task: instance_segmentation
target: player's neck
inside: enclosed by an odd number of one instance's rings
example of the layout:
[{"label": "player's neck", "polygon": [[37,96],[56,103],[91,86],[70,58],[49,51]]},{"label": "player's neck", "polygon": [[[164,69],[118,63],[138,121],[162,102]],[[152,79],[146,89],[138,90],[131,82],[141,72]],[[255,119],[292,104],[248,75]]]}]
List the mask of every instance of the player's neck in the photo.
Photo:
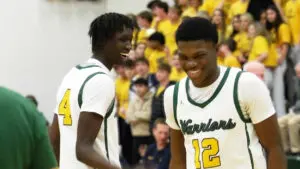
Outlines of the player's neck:
[{"label": "player's neck", "polygon": [[218,78],[220,74],[220,69],[217,65],[216,68],[213,70],[211,72],[204,81],[201,82],[197,84],[193,83],[195,87],[200,88],[206,87],[214,83]]},{"label": "player's neck", "polygon": [[111,70],[113,65],[110,63],[109,62],[104,56],[103,54],[96,54],[98,55],[94,55],[93,58],[99,61],[104,65],[110,70]]}]

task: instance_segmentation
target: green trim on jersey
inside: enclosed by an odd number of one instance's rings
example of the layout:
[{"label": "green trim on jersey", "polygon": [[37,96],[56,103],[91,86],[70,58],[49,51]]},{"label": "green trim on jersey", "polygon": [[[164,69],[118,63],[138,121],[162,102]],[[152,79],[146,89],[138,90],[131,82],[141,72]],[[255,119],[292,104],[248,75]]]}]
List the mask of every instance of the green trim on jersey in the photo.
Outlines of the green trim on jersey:
[{"label": "green trim on jersey", "polygon": [[[107,134],[108,128],[107,121],[111,114],[112,114],[114,107],[115,102],[115,98],[114,98],[108,109],[108,110],[104,118],[104,134],[106,154],[108,161],[109,159],[108,142],[107,136],[108,132]],[[94,73],[88,76],[84,82],[83,83],[80,89],[78,97],[78,104],[80,108],[81,108],[83,100],[82,102],[82,100],[83,90],[86,84],[90,79],[99,74],[106,74],[102,72],[97,72],[95,73]],[[95,67],[94,65],[93,67]],[[99,67],[98,65],[97,67]]]},{"label": "green trim on jersey", "polygon": [[91,68],[95,67],[99,67],[101,66],[95,65],[87,65],[83,66],[81,65],[77,65],[76,68],[80,70],[83,69]]},{"label": "green trim on jersey", "polygon": [[178,122],[177,115],[177,109],[178,99],[178,95],[179,83],[178,81],[175,85],[173,93],[173,110],[175,122],[176,122],[179,128],[180,128],[180,126]]},{"label": "green trim on jersey", "polygon": [[78,100],[78,104],[81,109],[82,104],[82,100],[83,90],[86,84],[90,79],[99,74],[106,74],[102,72],[97,72],[95,73],[94,73],[88,76],[84,82],[83,83],[79,91]]},{"label": "green trim on jersey", "polygon": [[244,115],[243,114],[239,101],[238,96],[238,82],[243,71],[241,71],[237,73],[234,84],[234,89],[233,93],[234,103],[237,111],[239,115],[239,116],[243,122],[247,123],[251,123],[251,119],[246,119]]},{"label": "green trim on jersey", "polygon": [[112,113],[114,108],[115,102],[115,98],[114,98],[111,104],[110,105],[110,106],[105,116],[104,121],[104,129],[105,143],[105,147],[107,159],[109,160],[109,156],[108,143],[107,135],[108,127],[107,123],[108,123],[107,121],[110,116]]},{"label": "green trim on jersey", "polygon": [[247,146],[250,159],[251,164],[251,168],[254,169],[254,166],[253,157],[250,147],[249,149],[250,143],[250,138],[247,127],[247,123],[245,123],[245,128],[247,140]]},{"label": "green trim on jersey", "polygon": [[206,107],[209,103],[213,101],[219,93],[223,87],[228,77],[230,70],[230,68],[227,68],[225,73],[220,83],[215,91],[211,97],[206,101],[202,103],[198,103],[194,100],[191,97],[189,93],[189,78],[187,78],[186,82],[185,86],[186,84],[186,91],[187,97],[189,102],[194,105],[202,108]]}]

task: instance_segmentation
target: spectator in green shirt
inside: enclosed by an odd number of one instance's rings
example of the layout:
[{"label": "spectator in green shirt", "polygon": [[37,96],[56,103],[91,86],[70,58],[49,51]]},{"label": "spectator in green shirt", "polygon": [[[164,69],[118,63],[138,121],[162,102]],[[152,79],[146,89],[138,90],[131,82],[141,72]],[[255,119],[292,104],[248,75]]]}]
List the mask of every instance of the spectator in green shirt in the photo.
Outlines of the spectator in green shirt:
[{"label": "spectator in green shirt", "polygon": [[0,152],[0,169],[55,169],[57,165],[53,151],[49,140],[47,127],[45,124],[45,119],[37,110],[35,105],[30,102],[29,100],[17,93],[5,88],[0,87]]}]

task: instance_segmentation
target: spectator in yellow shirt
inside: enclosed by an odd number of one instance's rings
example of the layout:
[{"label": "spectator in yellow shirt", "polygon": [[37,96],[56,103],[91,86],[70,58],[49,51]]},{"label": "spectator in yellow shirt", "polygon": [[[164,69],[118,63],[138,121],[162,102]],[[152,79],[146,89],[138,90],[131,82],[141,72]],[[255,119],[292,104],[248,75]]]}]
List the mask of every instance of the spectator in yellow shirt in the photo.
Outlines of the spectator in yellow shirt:
[{"label": "spectator in yellow shirt", "polygon": [[184,78],[185,76],[186,78],[186,74],[182,68],[180,64],[179,59],[178,51],[176,50],[173,54],[173,59],[171,63],[172,67],[171,73],[169,78],[170,78],[171,81],[175,81],[177,82]]},{"label": "spectator in yellow shirt", "polygon": [[286,23],[285,24],[281,16],[279,11],[276,6],[272,5],[267,8],[267,20],[266,27],[271,35],[271,39],[272,43],[269,53],[270,57],[272,54],[277,63],[276,69],[267,69],[266,74],[266,78],[267,82],[272,89],[273,95],[274,103],[278,117],[282,116],[286,114],[285,102],[284,81],[284,75],[286,68],[286,59],[291,41],[290,29]]},{"label": "spectator in yellow shirt", "polygon": [[271,62],[275,59],[271,57],[268,57],[269,47],[269,43],[270,43],[267,38],[267,32],[263,25],[262,25],[259,23],[255,23],[250,25],[248,31],[248,35],[251,40],[250,45],[251,46],[250,53],[248,59],[248,61],[257,61],[263,63],[266,67],[270,67],[274,66],[274,63]]},{"label": "spectator in yellow shirt", "polygon": [[155,30],[151,28],[151,26],[153,19],[152,13],[148,11],[141,11],[137,16],[137,22],[140,28],[137,39],[137,43],[144,42],[146,42],[148,37],[154,32],[155,32]]},{"label": "spectator in yellow shirt", "polygon": [[234,16],[232,20],[231,25],[227,26],[226,31],[226,39],[230,38],[235,39],[235,37],[240,31],[241,27],[241,23],[240,16],[242,15],[237,15],[235,16]]},{"label": "spectator in yellow shirt", "polygon": [[224,59],[223,65],[229,67],[234,67],[241,68],[241,65],[238,60],[236,56],[233,54],[236,49],[237,44],[236,43],[233,39],[228,39],[228,40],[220,44],[219,50],[221,55]]},{"label": "spectator in yellow shirt", "polygon": [[177,46],[175,38],[175,34],[177,29],[181,22],[181,17],[182,11],[179,7],[175,6],[173,8],[172,6],[169,10],[168,16],[169,20],[168,24],[167,24],[162,28],[161,32],[165,35],[166,41],[166,45],[170,51],[170,53],[173,53],[177,48]]},{"label": "spectator in yellow shirt", "polygon": [[202,0],[188,0],[189,2],[189,7],[183,12],[182,17],[193,17],[197,16],[198,9],[202,3]]},{"label": "spectator in yellow shirt", "polygon": [[225,18],[225,14],[223,10],[221,9],[217,9],[213,12],[212,23],[216,25],[216,27],[218,34],[219,41],[218,41],[219,43],[225,40],[226,28]]},{"label": "spectator in yellow shirt", "polygon": [[167,61],[167,54],[165,50],[165,38],[163,34],[159,32],[155,32],[148,38],[148,42],[147,47],[148,48],[152,51],[148,53],[147,53],[146,57],[148,60],[150,64],[150,67],[149,72],[153,74],[157,72],[158,66],[159,64]]},{"label": "spectator in yellow shirt", "polygon": [[188,5],[188,0],[173,0],[175,1],[175,5],[181,8],[182,11],[186,11],[184,10],[187,9]]},{"label": "spectator in yellow shirt", "polygon": [[300,0],[289,0],[286,4],[284,10],[285,15],[287,19],[287,23],[288,23],[291,29],[292,37],[294,46],[295,45],[299,45],[300,43]]},{"label": "spectator in yellow shirt", "polygon": [[246,13],[247,11],[250,0],[238,0],[238,1],[232,4],[229,10],[228,15],[228,19],[231,20],[232,20],[233,17],[239,14],[241,15],[242,14]]},{"label": "spectator in yellow shirt", "polygon": [[153,10],[155,17],[153,21],[152,20],[152,25],[150,26],[156,30],[156,31],[160,31],[160,33],[166,23],[168,22],[168,13],[169,7],[167,3],[165,2],[159,1],[161,2],[157,2],[153,7]]},{"label": "spectator in yellow shirt", "polygon": [[246,13],[242,15],[241,16],[241,27],[240,31],[234,38],[234,39],[237,43],[237,49],[242,53],[242,57],[240,57],[238,58],[241,63],[245,63],[249,54],[250,48],[250,41],[248,35],[248,29],[249,25],[253,22],[253,18],[250,13]]}]

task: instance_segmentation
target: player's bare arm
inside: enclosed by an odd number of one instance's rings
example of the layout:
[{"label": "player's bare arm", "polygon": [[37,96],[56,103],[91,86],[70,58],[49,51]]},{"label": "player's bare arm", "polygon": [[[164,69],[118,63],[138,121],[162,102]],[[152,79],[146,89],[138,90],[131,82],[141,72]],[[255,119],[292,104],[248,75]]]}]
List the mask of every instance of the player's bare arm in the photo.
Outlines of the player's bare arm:
[{"label": "player's bare arm", "polygon": [[120,168],[113,166],[102,156],[95,151],[94,147],[94,143],[99,131],[102,124],[103,118],[101,115],[95,113],[89,112],[81,112],[80,115],[78,125],[77,141],[76,146],[76,155],[78,160],[94,168],[120,169]]},{"label": "player's bare arm", "polygon": [[52,124],[50,128],[50,137],[51,143],[53,147],[56,159],[59,165],[60,153],[60,133],[59,129],[58,118],[57,114],[54,114],[53,120]]},{"label": "player's bare arm", "polygon": [[257,135],[260,141],[260,142],[265,149],[267,154],[267,165],[268,169],[286,169],[287,167],[286,159],[284,153],[281,143],[281,141],[278,124],[276,115],[274,115],[260,123],[254,125]]},{"label": "player's bare arm", "polygon": [[171,160],[170,164],[169,169],[186,169],[186,153],[184,145],[184,138],[182,133],[181,130],[177,130],[171,129],[170,135],[171,137]]}]

